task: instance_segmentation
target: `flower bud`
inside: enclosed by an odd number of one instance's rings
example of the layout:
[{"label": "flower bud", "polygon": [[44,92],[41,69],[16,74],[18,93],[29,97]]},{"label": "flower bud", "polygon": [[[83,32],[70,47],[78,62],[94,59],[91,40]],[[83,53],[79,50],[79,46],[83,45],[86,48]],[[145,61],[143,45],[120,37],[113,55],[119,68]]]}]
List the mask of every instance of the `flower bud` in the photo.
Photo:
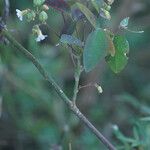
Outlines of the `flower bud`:
[{"label": "flower bud", "polygon": [[44,10],[49,10],[49,9],[48,5],[45,4],[42,6]]},{"label": "flower bud", "polygon": [[114,0],[107,0],[108,5],[112,5],[114,2]]},{"label": "flower bud", "polygon": [[112,128],[116,131],[120,130],[118,129],[120,128],[116,125],[113,125]]},{"label": "flower bud", "polygon": [[103,4],[103,8],[108,11],[110,11],[111,7],[111,6],[104,2]]},{"label": "flower bud", "polygon": [[46,12],[44,11],[42,11],[39,15],[39,19],[41,22],[45,22],[48,18],[48,16]]},{"label": "flower bud", "polygon": [[100,15],[102,17],[109,20],[111,19],[111,15],[110,15],[109,11],[105,10],[106,9],[101,8]]},{"label": "flower bud", "polygon": [[95,86],[100,94],[104,91],[103,90],[101,86],[97,84],[93,85]]},{"label": "flower bud", "polygon": [[44,0],[33,0],[34,5],[36,6],[40,6],[46,1]]},{"label": "flower bud", "polygon": [[31,11],[27,13],[26,18],[27,16],[27,21],[29,21],[29,22],[35,19],[36,15],[34,11]]},{"label": "flower bud", "polygon": [[32,31],[33,35],[37,35],[39,31],[39,26],[38,25],[34,25],[32,29]]}]

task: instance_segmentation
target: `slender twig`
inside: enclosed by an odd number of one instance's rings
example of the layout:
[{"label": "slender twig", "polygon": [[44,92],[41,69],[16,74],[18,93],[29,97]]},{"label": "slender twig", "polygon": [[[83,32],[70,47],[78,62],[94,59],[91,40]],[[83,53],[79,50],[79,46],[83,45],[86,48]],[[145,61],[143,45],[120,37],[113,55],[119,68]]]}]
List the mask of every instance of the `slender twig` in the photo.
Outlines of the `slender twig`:
[{"label": "slender twig", "polygon": [[61,14],[63,19],[64,25],[66,23],[66,19],[64,13],[65,12],[61,12]]},{"label": "slender twig", "polygon": [[[5,28],[7,19],[9,15],[9,6],[10,8],[9,0],[3,0],[4,6],[3,13],[1,17],[0,15],[0,33],[2,29]],[[0,35],[0,43],[3,42],[1,43],[6,43],[7,42],[5,38],[4,37]]]},{"label": "slender twig", "polygon": [[53,31],[55,35],[59,38],[62,36],[56,32],[50,25],[46,23],[45,25],[49,28],[48,29],[52,31],[52,33]]},{"label": "slender twig", "polygon": [[[76,54],[73,54],[74,49],[73,48],[71,45],[68,44],[66,45],[70,48],[69,51],[74,67],[75,65],[74,59],[75,55]],[[46,24],[46,25],[50,31],[51,29],[52,33],[53,31],[55,35],[59,38],[61,38],[61,35],[56,32],[50,25]]]},{"label": "slender twig", "polygon": [[[72,51],[73,51],[73,49],[71,45],[67,44],[68,47],[70,48],[69,51],[73,64],[75,67],[74,56],[74,55]],[[59,38],[61,38],[61,35],[56,32],[49,24],[46,24],[46,25],[50,31],[51,29],[52,33],[53,31],[55,35]],[[71,49],[71,50],[70,51],[70,49]]]},{"label": "slender twig", "polygon": [[93,87],[95,86],[95,83],[90,83],[86,85],[81,85],[79,86],[79,90],[84,89],[82,88]]},{"label": "slender twig", "polygon": [[53,79],[50,75],[49,77],[47,73],[36,58],[26,49],[13,38],[7,29],[3,29],[1,33],[4,36],[9,40],[12,45],[16,47],[16,49],[24,55],[27,59],[33,63],[45,80],[50,86],[52,86],[61,98],[66,104],[71,111],[89,128],[92,132],[92,133],[96,135],[99,140],[110,150],[116,150],[116,148],[100,133],[79,110],[70,100],[62,90]]},{"label": "slender twig", "polygon": [[75,30],[77,38],[79,38],[79,33],[76,25]]},{"label": "slender twig", "polygon": [[69,145],[69,150],[72,150],[72,146],[70,142]]},{"label": "slender twig", "polygon": [[74,90],[74,94],[72,100],[73,100],[73,104],[76,105],[77,93],[78,95],[79,87],[79,82],[81,73],[83,69],[82,69],[80,57],[78,58],[77,59],[77,64],[75,68],[75,72],[74,76],[75,80]]},{"label": "slender twig", "polygon": [[9,6],[10,8],[9,0],[4,0],[4,10],[2,18],[4,22],[5,24],[6,22],[6,21],[9,15]]},{"label": "slender twig", "polygon": [[1,95],[0,98],[0,119],[2,115],[2,110],[3,112],[2,108],[3,109],[2,105],[3,101],[3,97]]}]

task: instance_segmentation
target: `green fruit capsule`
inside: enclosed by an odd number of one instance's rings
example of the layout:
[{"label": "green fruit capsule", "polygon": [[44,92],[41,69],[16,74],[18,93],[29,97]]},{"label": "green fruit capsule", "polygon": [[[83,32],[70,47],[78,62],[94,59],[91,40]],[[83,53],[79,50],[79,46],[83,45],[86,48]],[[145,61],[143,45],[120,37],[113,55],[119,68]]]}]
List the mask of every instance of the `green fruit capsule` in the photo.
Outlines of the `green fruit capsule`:
[{"label": "green fruit capsule", "polygon": [[40,6],[46,1],[44,0],[33,0],[33,4],[36,6]]},{"label": "green fruit capsule", "polygon": [[45,22],[48,18],[48,16],[46,12],[44,11],[42,11],[39,15],[39,19],[41,22]]}]

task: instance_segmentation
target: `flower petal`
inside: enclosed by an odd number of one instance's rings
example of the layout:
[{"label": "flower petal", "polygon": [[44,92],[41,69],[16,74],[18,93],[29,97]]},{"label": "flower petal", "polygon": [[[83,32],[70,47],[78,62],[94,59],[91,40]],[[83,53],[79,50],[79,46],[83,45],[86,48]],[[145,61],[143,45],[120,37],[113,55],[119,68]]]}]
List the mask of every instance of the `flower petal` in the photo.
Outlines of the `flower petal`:
[{"label": "flower petal", "polygon": [[39,42],[43,40],[47,37],[47,35],[39,34],[37,38],[36,39],[37,42]]},{"label": "flower petal", "polygon": [[16,9],[16,14],[20,21],[21,20],[22,21],[23,20],[23,16],[22,11],[21,11],[18,9]]}]

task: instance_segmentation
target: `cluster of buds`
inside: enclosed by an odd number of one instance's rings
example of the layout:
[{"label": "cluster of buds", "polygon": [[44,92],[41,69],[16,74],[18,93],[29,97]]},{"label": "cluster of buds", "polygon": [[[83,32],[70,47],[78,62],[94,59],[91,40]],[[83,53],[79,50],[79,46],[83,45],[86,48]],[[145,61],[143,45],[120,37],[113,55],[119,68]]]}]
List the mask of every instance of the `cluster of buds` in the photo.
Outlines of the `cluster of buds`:
[{"label": "cluster of buds", "polygon": [[104,1],[102,7],[100,11],[100,16],[106,19],[110,20],[111,18],[110,11],[112,3],[113,5],[114,0],[105,0],[105,3]]},{"label": "cluster of buds", "polygon": [[[49,8],[48,6],[44,4],[45,2],[45,0],[33,0],[33,4],[35,8],[34,10],[28,9],[22,10],[22,11],[18,9],[16,9],[16,14],[20,21],[23,21],[25,19],[29,22],[33,21],[37,18],[40,23],[41,24],[45,24],[48,18],[48,16],[46,12]],[[32,30],[34,35],[38,36],[36,37],[36,41],[39,42],[43,40],[47,37],[47,35],[43,35],[41,29],[40,31],[39,25],[35,25]]]}]

